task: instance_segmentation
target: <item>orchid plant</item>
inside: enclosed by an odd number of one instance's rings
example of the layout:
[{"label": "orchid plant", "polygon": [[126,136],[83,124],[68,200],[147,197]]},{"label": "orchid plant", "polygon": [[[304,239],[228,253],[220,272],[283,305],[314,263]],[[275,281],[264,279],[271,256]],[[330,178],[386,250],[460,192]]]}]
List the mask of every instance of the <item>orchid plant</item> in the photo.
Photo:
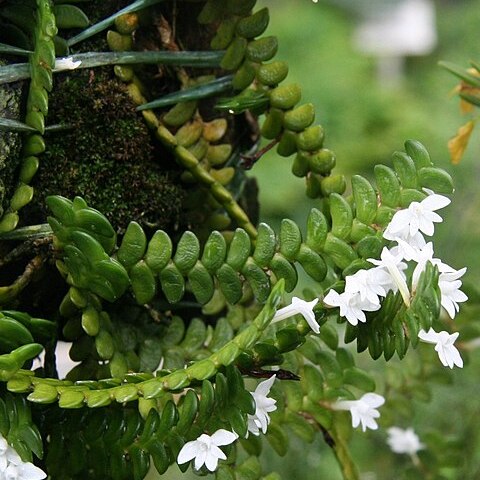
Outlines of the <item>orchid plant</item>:
[{"label": "orchid plant", "polygon": [[[468,297],[461,289],[466,268],[454,269],[435,256],[431,238],[454,189],[450,175],[434,166],[424,145],[408,139],[404,152],[393,153],[393,168],[377,164],[374,183],[357,174],[351,178],[351,195],[344,176],[333,172],[337,158],[324,144],[324,127],[315,124],[314,105],[301,103],[301,87],[287,82],[288,64],[277,59],[278,38],[264,35],[269,22],[268,8],[255,10],[255,0],[135,1],[118,10],[117,1],[91,2],[36,0],[4,0],[0,6],[9,44],[0,44],[0,97],[9,99],[1,113],[0,170],[0,478],[18,479],[144,479],[153,467],[162,476],[172,464],[200,475],[214,473],[217,479],[276,479],[280,476],[263,468],[259,459],[265,441],[281,456],[287,452],[291,432],[308,444],[319,434],[334,453],[345,480],[361,478],[348,444],[353,429],[387,431],[392,452],[409,454],[419,472],[430,466],[421,457],[431,446],[420,441],[409,424],[405,432],[396,426],[394,401],[411,393],[404,385],[383,381],[381,388],[356,354],[367,350],[372,359],[423,358],[411,384],[425,383],[441,368],[463,367],[462,331],[453,320]],[[292,175],[304,179],[306,194],[318,203],[309,213],[305,233],[293,220],[284,219],[278,232],[258,218],[255,182],[245,174],[273,147],[282,157],[292,157]],[[56,352],[67,342],[73,366],[64,377],[58,374]],[[298,284],[298,266],[303,268],[310,287],[302,292]],[[419,342],[433,344],[441,363],[434,358]],[[431,472],[443,468],[440,457]]]}]

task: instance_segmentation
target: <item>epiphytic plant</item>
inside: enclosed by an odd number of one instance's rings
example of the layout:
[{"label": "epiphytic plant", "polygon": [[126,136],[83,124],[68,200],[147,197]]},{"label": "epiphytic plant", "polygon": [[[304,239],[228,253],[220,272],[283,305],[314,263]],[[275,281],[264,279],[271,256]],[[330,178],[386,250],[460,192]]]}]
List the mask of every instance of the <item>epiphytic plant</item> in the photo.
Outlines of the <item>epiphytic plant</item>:
[{"label": "epiphytic plant", "polygon": [[[339,334],[375,359],[403,358],[420,340],[434,345],[444,366],[464,365],[454,342],[459,333],[447,334],[442,306],[452,319],[467,296],[460,291],[462,273],[434,258],[432,243],[425,243],[453,191],[451,176],[433,165],[424,146],[410,139],[393,157],[393,167],[376,165],[374,182],[355,174],[348,189],[344,176],[332,174],[336,155],[324,146],[324,129],[315,123],[314,105],[301,103],[301,86],[287,82],[288,64],[276,59],[277,38],[263,35],[269,23],[268,8],[252,12],[256,0],[163,1],[159,0],[105,1],[102,5],[48,0],[5,1],[0,3],[0,17],[7,41],[0,48],[5,63],[0,67],[2,105],[0,167],[2,173],[0,237],[2,286],[0,290],[0,432],[3,437],[1,470],[19,478],[50,478],[144,479],[152,463],[161,475],[175,462],[184,472],[192,459],[195,473],[216,471],[217,479],[278,478],[278,474],[263,471],[258,459],[264,435],[280,456],[287,452],[290,430],[307,443],[320,432],[336,455],[345,479],[359,478],[346,443],[352,431],[344,410],[351,414],[353,427],[377,428],[378,408],[400,402],[436,369],[428,358],[410,376],[408,389],[399,375],[385,384],[385,397],[375,392],[375,378],[357,365],[351,349],[339,341]],[[292,173],[306,180],[306,195],[318,199],[318,206],[310,211],[304,233],[294,221],[284,219],[278,232],[257,220],[256,184],[245,175],[266,150],[276,147],[279,156],[293,157]],[[406,441],[398,428],[391,442],[397,452],[410,454],[418,468],[426,468],[419,458],[426,447],[411,430]],[[78,364],[63,378],[58,378],[55,357],[57,341],[70,341],[70,358]],[[304,295],[281,308],[284,294],[297,288],[299,265],[312,281]],[[244,386],[247,378],[265,378],[252,393]],[[44,350],[42,362],[33,369],[32,361]],[[259,149],[260,137],[271,142]],[[443,466],[440,455],[434,469]]]}]

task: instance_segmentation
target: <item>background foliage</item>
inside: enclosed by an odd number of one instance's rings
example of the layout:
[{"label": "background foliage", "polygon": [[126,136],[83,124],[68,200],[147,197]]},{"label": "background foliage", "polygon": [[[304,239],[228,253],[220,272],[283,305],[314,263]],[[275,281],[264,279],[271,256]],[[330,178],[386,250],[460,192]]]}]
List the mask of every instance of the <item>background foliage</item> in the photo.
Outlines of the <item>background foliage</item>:
[{"label": "background foliage", "polygon": [[[335,1],[314,4],[303,0],[275,1],[262,0],[257,6],[270,6],[271,22],[267,33],[278,35],[282,39],[277,57],[288,61],[290,68],[289,78],[302,84],[304,100],[313,102],[317,108],[317,119],[325,128],[328,143],[337,155],[337,170],[349,175],[362,169],[362,174],[367,176],[373,165],[380,162],[386,163],[399,138],[417,138],[428,147],[433,160],[452,174],[457,190],[441,224],[436,231],[436,250],[442,259],[454,266],[469,265],[464,281],[476,284],[480,280],[479,229],[480,193],[477,186],[480,173],[478,132],[474,134],[461,164],[457,166],[450,165],[447,141],[465,120],[459,110],[458,99],[450,93],[458,81],[437,65],[439,60],[449,60],[467,68],[469,61],[480,57],[478,34],[480,22],[480,1],[436,1],[438,45],[430,56],[407,58],[404,82],[394,89],[379,85],[375,75],[375,61],[355,51],[352,38],[357,19],[347,10],[337,6]],[[463,446],[467,460],[461,475],[446,478],[477,478],[480,471],[480,444],[476,427],[479,410],[477,377],[480,360],[477,350],[471,353],[469,369],[453,372],[454,386],[435,385],[430,403],[414,400],[415,412],[412,422],[421,437],[431,429],[437,429]],[[305,197],[302,180],[290,175],[290,163],[270,152],[251,171],[260,183],[261,218],[275,226],[286,215],[301,222],[308,203],[316,204]],[[393,456],[385,442],[386,435],[380,431],[366,434],[356,432],[353,443],[354,455],[365,480],[390,478],[410,461],[406,456]],[[300,446],[289,451],[290,462],[266,454],[266,462],[277,464],[281,461],[284,474],[312,480],[324,476],[329,479],[341,478],[334,460],[323,441],[317,440],[306,455]],[[386,367],[380,360],[369,366],[378,370],[377,381]],[[369,361],[367,355],[360,354],[366,366]],[[410,361],[415,362],[415,352],[410,352]],[[273,164],[277,174],[270,175]],[[300,455],[305,462],[297,462]]]}]

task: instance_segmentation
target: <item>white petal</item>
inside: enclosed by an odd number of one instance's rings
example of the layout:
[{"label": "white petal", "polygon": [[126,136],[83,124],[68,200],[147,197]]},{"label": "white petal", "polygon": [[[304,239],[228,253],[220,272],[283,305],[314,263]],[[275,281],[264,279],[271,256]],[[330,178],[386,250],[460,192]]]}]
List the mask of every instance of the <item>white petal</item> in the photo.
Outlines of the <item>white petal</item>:
[{"label": "white petal", "polygon": [[450,359],[450,357],[445,350],[444,346],[440,343],[436,343],[438,344],[435,347],[435,352],[436,350],[440,360],[440,361],[444,366],[448,367],[453,368],[453,360]]},{"label": "white petal", "polygon": [[255,389],[255,393],[256,393],[263,396],[268,396],[269,393],[272,386],[276,379],[276,375],[273,375],[268,379],[259,383]]},{"label": "white petal", "polygon": [[361,400],[367,403],[370,407],[377,408],[381,406],[385,403],[385,398],[381,395],[374,393],[365,393],[361,398]]},{"label": "white petal", "polygon": [[196,439],[195,441],[190,441],[185,444],[180,451],[177,457],[177,463],[182,464],[186,463],[196,457],[199,452],[200,452],[199,443]]},{"label": "white petal", "polygon": [[206,449],[199,451],[194,461],[194,467],[196,470],[200,470],[200,469],[204,464],[206,460],[208,454],[208,450]]},{"label": "white petal", "polygon": [[437,210],[443,208],[447,206],[451,203],[450,199],[444,196],[437,194],[431,194],[425,198],[421,203],[422,207],[423,207],[431,211]]},{"label": "white petal", "polygon": [[450,348],[450,356],[452,360],[454,365],[460,368],[463,368],[463,360],[457,348],[453,346],[451,347]]},{"label": "white petal", "polygon": [[[248,414],[247,417],[248,428],[248,432],[249,432],[256,436],[259,436],[260,432],[260,430],[256,422],[256,417]],[[247,436],[248,438],[248,433]]]},{"label": "white petal", "polygon": [[47,474],[42,470],[33,464],[29,462],[28,463],[24,463],[17,468],[19,468],[19,472],[21,476],[25,480],[41,480],[46,478]]},{"label": "white petal", "polygon": [[[357,428],[361,421],[361,418],[359,412],[355,409],[352,408],[350,411],[351,412],[352,420],[352,426],[353,428]],[[363,421],[362,424],[362,428],[364,432],[365,430],[363,427]]]},{"label": "white petal", "polygon": [[215,471],[218,465],[218,457],[209,452],[208,452],[206,456],[205,463],[206,468],[211,472]]},{"label": "white petal", "polygon": [[236,441],[238,437],[239,436],[234,433],[224,429],[219,429],[211,436],[212,442],[213,444],[217,446],[228,445]]},{"label": "white petal", "polygon": [[438,339],[438,334],[432,329],[434,328],[430,328],[428,332],[426,332],[423,329],[419,331],[418,337],[423,341],[429,343],[437,343]]},{"label": "white petal", "polygon": [[336,307],[340,306],[341,302],[341,298],[339,293],[332,289],[328,292],[328,294],[323,298],[323,303],[329,306]]}]

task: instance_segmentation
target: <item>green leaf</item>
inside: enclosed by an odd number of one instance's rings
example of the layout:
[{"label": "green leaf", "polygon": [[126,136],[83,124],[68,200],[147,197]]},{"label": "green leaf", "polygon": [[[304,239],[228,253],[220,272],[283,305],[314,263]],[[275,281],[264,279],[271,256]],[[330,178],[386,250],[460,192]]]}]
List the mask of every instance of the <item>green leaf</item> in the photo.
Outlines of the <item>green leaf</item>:
[{"label": "green leaf", "polygon": [[56,26],[59,28],[67,29],[74,28],[84,28],[88,26],[90,22],[88,18],[84,12],[79,8],[73,5],[56,5],[52,8],[55,16]]},{"label": "green leaf", "polygon": [[447,70],[470,85],[476,87],[480,87],[480,77],[471,74],[466,70],[463,69],[452,63],[443,61],[438,64]]},{"label": "green leaf", "polygon": [[374,379],[364,371],[356,367],[352,367],[344,370],[344,383],[351,385],[360,389],[367,392],[371,392],[375,390],[376,386]]},{"label": "green leaf", "polygon": [[270,423],[266,437],[270,444],[279,456],[283,456],[287,453],[289,444],[289,438],[280,426],[275,423]]}]

